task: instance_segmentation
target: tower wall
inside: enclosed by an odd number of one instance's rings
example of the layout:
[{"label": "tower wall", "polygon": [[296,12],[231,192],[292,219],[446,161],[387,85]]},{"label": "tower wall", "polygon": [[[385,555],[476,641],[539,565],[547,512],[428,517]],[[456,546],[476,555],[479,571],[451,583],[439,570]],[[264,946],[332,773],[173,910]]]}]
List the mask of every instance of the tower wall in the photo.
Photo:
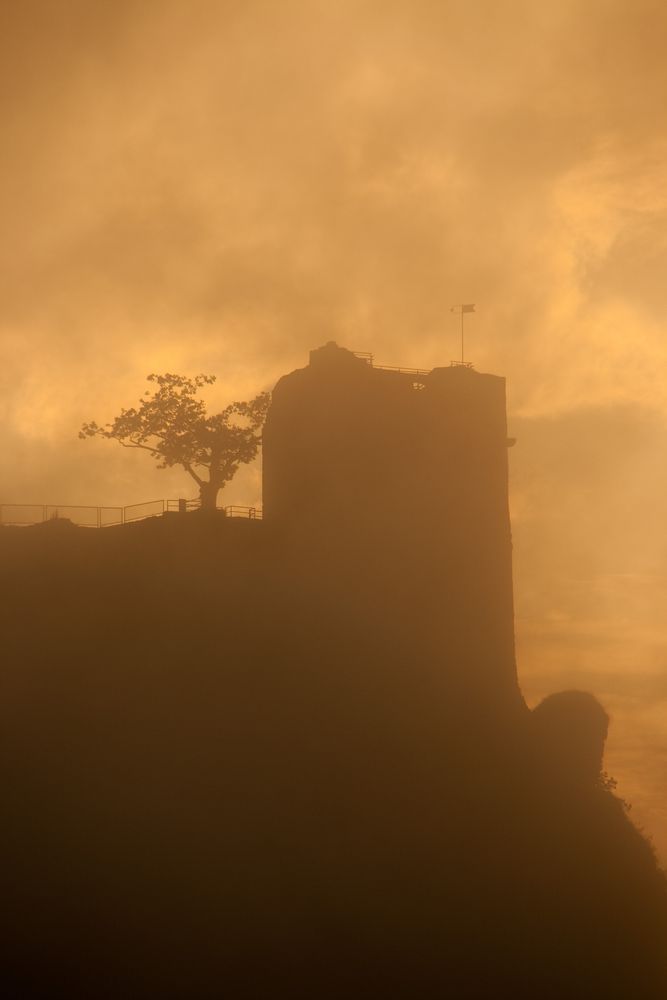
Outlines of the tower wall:
[{"label": "tower wall", "polygon": [[276,387],[264,434],[264,517],[289,534],[294,551],[301,551],[315,578],[320,570],[338,583],[328,593],[333,615],[361,616],[375,632],[384,655],[419,664],[428,686],[440,687],[451,701],[472,700],[493,710],[501,703],[519,703],[514,656],[511,539],[508,505],[507,435],[504,379],[460,366],[440,368],[421,375],[377,368],[331,343],[311,353],[310,365],[282,378]]}]

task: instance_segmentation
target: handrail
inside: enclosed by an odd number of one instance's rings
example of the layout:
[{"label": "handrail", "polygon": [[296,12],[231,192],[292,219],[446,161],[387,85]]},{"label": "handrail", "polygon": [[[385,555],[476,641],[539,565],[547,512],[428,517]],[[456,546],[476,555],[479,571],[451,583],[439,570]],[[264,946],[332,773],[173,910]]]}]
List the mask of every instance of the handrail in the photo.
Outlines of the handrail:
[{"label": "handrail", "polygon": [[[128,523],[140,520],[144,520],[151,517],[164,515],[167,502],[163,499],[149,501],[128,505],[123,508],[123,523]],[[141,513],[136,510],[140,508],[152,507],[158,506],[158,510]],[[128,511],[133,512],[128,515]]]},{"label": "handrail", "polygon": [[401,374],[421,375],[423,376],[431,374],[430,370],[425,370],[412,368],[408,368],[396,366],[380,365],[373,366],[378,370],[387,371],[392,371]]},{"label": "handrail", "polygon": [[223,508],[226,516],[231,517],[246,517],[252,520],[262,519],[263,515],[261,508],[237,505],[230,505]]},{"label": "handrail", "polygon": [[[397,372],[395,373],[404,374],[425,376],[431,374],[431,370],[418,369],[399,366],[393,366],[375,363],[373,354],[365,352],[352,352],[354,356],[363,360],[372,368],[375,370]],[[450,361],[450,367],[460,367],[473,368],[473,363],[468,361]]]},{"label": "handrail", "polygon": [[[0,504],[0,525],[26,526],[44,523],[51,520],[69,520],[80,527],[106,528],[176,513],[182,514],[202,508],[199,499],[181,500],[160,499],[123,506],[62,505],[46,504]],[[256,506],[228,505],[215,508],[226,517],[262,520],[262,509]],[[144,512],[138,512],[143,508]]]},{"label": "handrail", "polygon": [[392,366],[381,364],[376,364],[374,360],[374,354],[367,352],[352,352],[354,356],[366,362],[369,366],[375,370],[388,371],[392,371],[400,374],[423,375],[431,374],[429,370],[401,367],[403,366]]}]

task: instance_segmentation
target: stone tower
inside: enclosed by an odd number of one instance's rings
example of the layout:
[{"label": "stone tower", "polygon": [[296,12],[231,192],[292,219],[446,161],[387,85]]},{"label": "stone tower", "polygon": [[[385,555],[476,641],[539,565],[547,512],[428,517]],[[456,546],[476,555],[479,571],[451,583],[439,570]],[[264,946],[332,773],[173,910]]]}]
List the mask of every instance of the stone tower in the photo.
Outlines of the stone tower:
[{"label": "stone tower", "polygon": [[314,579],[323,567],[336,585],[328,593],[333,615],[356,619],[358,635],[368,655],[390,660],[404,677],[402,667],[417,672],[433,695],[442,695],[450,706],[474,704],[484,715],[522,704],[517,684],[514,653],[511,536],[508,503],[507,435],[504,379],[458,365],[423,371],[377,368],[367,359],[331,343],[311,352],[309,365],[282,378],[277,384],[264,433],[264,517],[290,538],[291,549],[302,552]]}]

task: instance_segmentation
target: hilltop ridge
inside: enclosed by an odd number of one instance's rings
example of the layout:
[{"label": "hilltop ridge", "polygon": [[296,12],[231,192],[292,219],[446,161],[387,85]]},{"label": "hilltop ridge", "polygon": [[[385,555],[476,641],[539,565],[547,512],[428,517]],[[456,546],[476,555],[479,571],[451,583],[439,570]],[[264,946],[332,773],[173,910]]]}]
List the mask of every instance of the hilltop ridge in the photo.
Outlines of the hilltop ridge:
[{"label": "hilltop ridge", "polygon": [[24,991],[47,996],[56,980],[73,996],[365,996],[662,997],[666,986],[667,896],[654,856],[621,803],[599,778],[607,717],[592,695],[564,694],[530,713],[521,696],[514,657],[504,382],[466,370],[436,376],[430,388],[415,388],[412,377],[377,374],[369,364],[330,344],[307,367],[280,382],[265,431],[265,520],[237,520],[196,512],[97,531],[52,524],[0,531],[7,809],[2,848],[9,876],[4,933],[14,952],[10,971]]}]

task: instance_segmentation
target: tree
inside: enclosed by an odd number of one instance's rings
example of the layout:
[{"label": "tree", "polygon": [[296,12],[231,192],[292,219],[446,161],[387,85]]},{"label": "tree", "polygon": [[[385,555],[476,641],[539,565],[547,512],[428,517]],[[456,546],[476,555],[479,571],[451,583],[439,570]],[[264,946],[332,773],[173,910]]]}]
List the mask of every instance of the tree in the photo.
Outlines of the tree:
[{"label": "tree", "polygon": [[199,374],[192,378],[168,373],[162,375],[150,374],[146,379],[158,386],[154,392],[147,391],[137,408],[123,409],[111,423],[100,426],[95,422],[83,423],[79,438],[100,437],[115,440],[124,447],[147,450],[157,460],[159,469],[180,465],[197,483],[202,508],[215,509],[218,493],[235,475],[240,465],[254,460],[261,442],[261,430],[271,397],[268,392],[261,393],[248,402],[233,402],[216,414],[208,416],[204,402],[196,397],[200,389],[215,382],[216,376]]}]

